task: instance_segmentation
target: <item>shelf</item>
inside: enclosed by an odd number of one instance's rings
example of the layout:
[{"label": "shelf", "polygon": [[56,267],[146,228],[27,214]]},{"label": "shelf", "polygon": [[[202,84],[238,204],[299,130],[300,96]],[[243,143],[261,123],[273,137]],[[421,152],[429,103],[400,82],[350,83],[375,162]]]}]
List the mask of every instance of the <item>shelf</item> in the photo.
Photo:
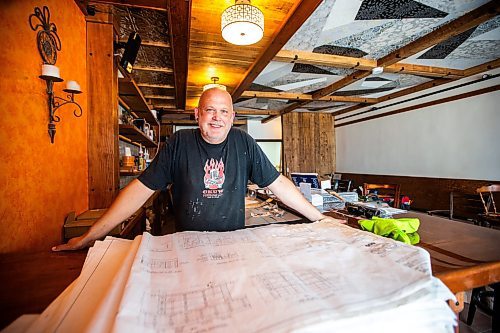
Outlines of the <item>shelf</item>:
[{"label": "shelf", "polygon": [[138,117],[146,119],[146,121],[152,125],[159,125],[158,120],[154,116],[142,93],[139,88],[134,81],[130,78],[119,78],[118,89],[120,98]]},{"label": "shelf", "polygon": [[157,144],[148,137],[141,131],[136,127],[132,125],[119,124],[119,134],[124,137],[125,137],[133,142],[142,144],[143,145],[148,148],[156,148]]},{"label": "shelf", "polygon": [[120,171],[120,176],[139,176],[142,172],[143,171]]}]

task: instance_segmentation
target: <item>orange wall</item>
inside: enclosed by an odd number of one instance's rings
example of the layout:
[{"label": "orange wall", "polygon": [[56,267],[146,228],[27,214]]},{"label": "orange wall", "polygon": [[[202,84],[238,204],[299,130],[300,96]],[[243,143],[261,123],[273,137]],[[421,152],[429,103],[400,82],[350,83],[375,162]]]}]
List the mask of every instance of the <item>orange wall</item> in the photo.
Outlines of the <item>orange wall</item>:
[{"label": "orange wall", "polygon": [[[71,211],[82,212],[88,208],[87,123],[86,32],[85,18],[73,0],[19,1],[9,0],[0,2],[0,21],[3,25],[0,58],[2,73],[0,77],[0,151],[1,155],[0,172],[0,253],[46,250],[61,241],[62,227],[66,215]],[[83,116],[79,118],[73,117],[73,107],[65,106],[58,110],[61,120],[56,126],[55,143],[51,145],[47,131],[48,114],[45,82],[40,79],[42,60],[37,48],[36,38],[37,32],[31,30],[28,19],[36,7],[41,7],[48,6],[51,14],[50,21],[56,24],[62,48],[58,53],[56,65],[65,80],[76,80],[80,83],[83,94],[77,96],[76,100],[83,107]],[[64,82],[55,84],[56,96],[64,96],[62,90],[66,86]]]}]

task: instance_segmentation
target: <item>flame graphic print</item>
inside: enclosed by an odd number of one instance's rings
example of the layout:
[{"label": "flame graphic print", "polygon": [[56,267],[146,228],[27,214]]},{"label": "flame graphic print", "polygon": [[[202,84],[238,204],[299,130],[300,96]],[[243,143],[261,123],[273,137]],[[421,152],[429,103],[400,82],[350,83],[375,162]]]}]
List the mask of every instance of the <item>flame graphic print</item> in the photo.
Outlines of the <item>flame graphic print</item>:
[{"label": "flame graphic print", "polygon": [[206,161],[204,168],[205,173],[204,180],[205,188],[213,190],[216,189],[221,189],[224,183],[225,178],[224,169],[224,164],[222,158],[218,161],[212,158]]}]

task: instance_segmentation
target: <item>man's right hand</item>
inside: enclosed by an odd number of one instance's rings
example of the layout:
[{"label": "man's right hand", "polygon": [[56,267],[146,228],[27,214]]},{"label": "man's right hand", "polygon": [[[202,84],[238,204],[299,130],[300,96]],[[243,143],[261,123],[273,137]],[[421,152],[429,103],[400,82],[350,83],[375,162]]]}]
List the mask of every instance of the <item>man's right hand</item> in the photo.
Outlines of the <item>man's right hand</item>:
[{"label": "man's right hand", "polygon": [[56,252],[63,251],[69,251],[82,249],[87,247],[90,245],[91,241],[87,240],[84,235],[82,236],[76,237],[69,240],[66,244],[62,244],[57,246],[52,247],[52,251]]}]

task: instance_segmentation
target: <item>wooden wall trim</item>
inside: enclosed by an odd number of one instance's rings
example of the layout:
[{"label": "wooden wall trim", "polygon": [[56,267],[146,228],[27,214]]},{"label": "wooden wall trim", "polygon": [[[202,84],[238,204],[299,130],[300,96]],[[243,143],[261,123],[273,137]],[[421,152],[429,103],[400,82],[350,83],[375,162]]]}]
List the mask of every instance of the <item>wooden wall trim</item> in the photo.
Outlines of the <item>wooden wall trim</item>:
[{"label": "wooden wall trim", "polygon": [[335,168],[335,136],[333,122],[333,118],[328,114],[322,113],[318,114],[310,113],[301,113],[298,112],[286,114],[282,119],[284,173],[288,176],[290,172],[316,172],[320,174],[330,174]]},{"label": "wooden wall trim", "polygon": [[338,172],[342,174],[342,179],[349,179],[353,181],[355,187],[362,186],[365,182],[369,183],[388,184],[401,184],[401,195],[408,195],[413,202],[410,208],[425,211],[430,210],[449,209],[449,196],[451,191],[456,191],[470,194],[474,194],[476,189],[482,186],[499,183],[500,181],[488,180],[478,180],[456,179],[439,178],[406,176],[361,174]]},{"label": "wooden wall trim", "polygon": [[105,208],[109,207],[119,190],[119,163],[118,140],[118,80],[113,55],[113,26],[110,24],[94,22],[87,22],[87,56],[88,94],[88,129],[89,209]]}]

